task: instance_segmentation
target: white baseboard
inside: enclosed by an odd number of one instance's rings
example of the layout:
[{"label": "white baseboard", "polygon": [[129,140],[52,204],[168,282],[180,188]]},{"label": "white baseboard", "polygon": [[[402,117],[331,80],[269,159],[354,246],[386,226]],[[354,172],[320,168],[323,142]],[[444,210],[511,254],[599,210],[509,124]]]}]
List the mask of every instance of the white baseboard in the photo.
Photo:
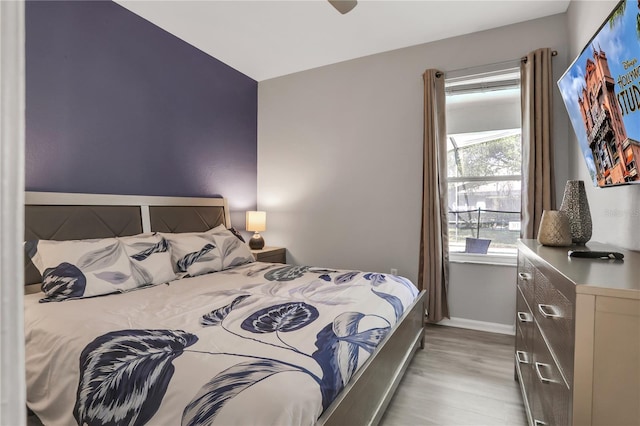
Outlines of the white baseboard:
[{"label": "white baseboard", "polygon": [[451,317],[450,319],[443,319],[437,324],[447,326],[462,328],[495,333],[511,335],[515,335],[515,325],[509,325],[498,323],[486,322],[462,318]]}]

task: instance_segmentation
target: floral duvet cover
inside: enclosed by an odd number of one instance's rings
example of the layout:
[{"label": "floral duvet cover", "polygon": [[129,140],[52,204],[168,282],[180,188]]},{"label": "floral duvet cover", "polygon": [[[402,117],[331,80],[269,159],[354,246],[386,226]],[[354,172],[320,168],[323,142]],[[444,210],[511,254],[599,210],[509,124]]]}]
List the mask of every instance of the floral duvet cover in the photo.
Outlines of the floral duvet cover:
[{"label": "floral duvet cover", "polygon": [[93,425],[259,425],[312,425],[384,338],[418,294],[416,287],[405,278],[381,274],[256,262],[231,269],[125,293],[57,303],[37,303],[42,294],[25,295],[26,354],[28,405],[46,425],[86,424]]}]

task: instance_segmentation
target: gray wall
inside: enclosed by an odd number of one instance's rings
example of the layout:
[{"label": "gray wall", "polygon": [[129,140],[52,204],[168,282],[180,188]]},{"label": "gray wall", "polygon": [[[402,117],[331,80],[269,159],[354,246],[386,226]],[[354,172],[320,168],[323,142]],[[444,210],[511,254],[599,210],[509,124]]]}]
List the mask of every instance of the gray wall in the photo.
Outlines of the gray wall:
[{"label": "gray wall", "polygon": [[[592,241],[598,241],[633,250],[640,250],[640,185],[624,186],[609,188],[600,188],[593,186],[575,134],[571,130],[568,137],[571,145],[570,170],[570,178],[584,180],[593,221],[593,232]],[[567,13],[569,50],[571,60],[578,56],[599,27],[614,8],[618,1],[572,1]],[[627,7],[636,7],[636,2],[629,0]]]},{"label": "gray wall", "polygon": [[[450,314],[452,318],[471,320],[483,323],[509,325],[515,324],[515,283],[516,267],[512,266],[484,265],[466,263],[453,263],[451,267],[449,292],[450,302]],[[481,329],[483,324],[478,324]]]},{"label": "gray wall", "polygon": [[[390,268],[397,268],[401,274],[417,283],[421,205],[423,100],[422,73],[429,67],[447,71],[517,59],[536,48],[549,46],[561,53],[553,60],[557,79],[567,66],[565,14],[375,55],[260,82],[258,89],[258,207],[267,211],[267,230],[263,235],[268,244],[287,246],[289,259],[293,263],[388,272]],[[515,308],[504,301],[515,300],[515,269],[505,275],[504,270],[475,264],[471,283],[460,265],[452,264],[451,309],[458,317],[511,324]],[[568,175],[567,119],[559,92],[555,90],[554,136],[556,143],[556,168],[559,181],[558,188],[563,188]],[[469,303],[472,291],[482,295],[484,303]],[[502,312],[494,318],[484,318],[480,312]]]}]

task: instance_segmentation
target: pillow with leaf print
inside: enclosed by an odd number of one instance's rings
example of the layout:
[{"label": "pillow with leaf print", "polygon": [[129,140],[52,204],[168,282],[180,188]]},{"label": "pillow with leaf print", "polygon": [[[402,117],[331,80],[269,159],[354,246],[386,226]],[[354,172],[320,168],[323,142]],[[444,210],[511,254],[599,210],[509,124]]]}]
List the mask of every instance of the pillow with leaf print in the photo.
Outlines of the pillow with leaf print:
[{"label": "pillow with leaf print", "polygon": [[254,261],[253,255],[248,247],[244,244],[230,231],[222,224],[205,232],[183,233],[159,233],[168,241],[174,269],[181,277],[188,276],[195,276],[218,271],[234,266]]},{"label": "pillow with leaf print", "polygon": [[34,264],[43,276],[42,289],[46,296],[41,302],[58,301],[89,297],[126,291],[151,284],[158,284],[175,278],[171,266],[166,242],[159,236],[141,234],[133,237],[62,241],[42,240],[29,241],[25,243],[26,249]]},{"label": "pillow with leaf print", "polygon": [[222,270],[222,261],[212,234],[204,232],[195,232],[191,233],[159,233],[168,242],[173,269],[179,277],[192,276],[196,276],[208,273]]},{"label": "pillow with leaf print", "polygon": [[126,237],[119,237],[118,239],[125,244],[123,246],[131,262],[132,273],[139,277],[139,281],[151,284],[162,284],[176,279],[176,275],[172,267],[171,254],[169,250],[168,243],[161,235],[155,233],[151,235],[150,233]]},{"label": "pillow with leaf print", "polygon": [[208,231],[213,237],[221,257],[223,270],[255,261],[255,259],[249,247],[245,244],[230,230],[222,226],[214,228]]}]

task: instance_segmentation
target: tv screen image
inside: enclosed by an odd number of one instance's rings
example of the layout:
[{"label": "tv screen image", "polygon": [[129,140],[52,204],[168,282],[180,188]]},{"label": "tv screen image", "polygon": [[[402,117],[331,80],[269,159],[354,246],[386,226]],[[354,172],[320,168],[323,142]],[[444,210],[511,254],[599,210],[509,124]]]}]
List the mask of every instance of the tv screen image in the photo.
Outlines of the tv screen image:
[{"label": "tv screen image", "polygon": [[624,0],[618,4],[577,58],[559,80],[558,85],[594,185],[605,187],[624,184],[640,184],[639,164],[640,160],[640,0]]}]

